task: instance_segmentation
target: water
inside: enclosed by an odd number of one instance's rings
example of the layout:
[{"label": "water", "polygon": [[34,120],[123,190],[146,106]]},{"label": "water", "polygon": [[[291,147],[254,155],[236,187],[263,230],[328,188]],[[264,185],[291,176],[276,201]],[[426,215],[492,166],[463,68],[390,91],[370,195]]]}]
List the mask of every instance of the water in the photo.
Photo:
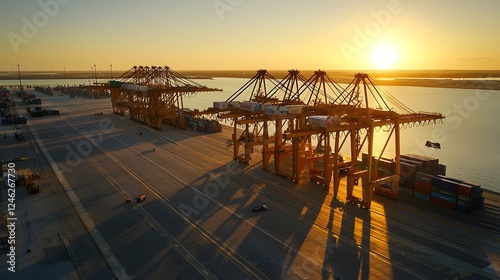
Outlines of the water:
[{"label": "water", "polygon": [[[447,175],[481,184],[484,188],[500,192],[500,173],[496,171],[500,169],[500,161],[497,157],[500,153],[500,125],[496,124],[495,116],[500,105],[500,91],[460,89],[425,88],[413,87],[384,87],[392,94],[415,111],[440,112],[446,116],[442,125],[436,125],[406,129],[401,130],[401,153],[416,153],[439,158],[441,163],[447,165]],[[433,149],[423,146],[426,140],[441,143],[441,149]]]},{"label": "water", "polygon": [[[500,155],[500,127],[495,116],[500,113],[500,91],[464,89],[453,89],[418,87],[384,86],[386,90],[414,111],[437,112],[444,114],[446,118],[442,124],[420,127],[401,129],[401,154],[414,153],[439,158],[440,163],[447,165],[447,175],[480,184],[486,189],[500,192],[500,159],[496,158]],[[224,101],[245,83],[249,79],[233,78],[217,78],[213,80],[196,80],[196,82],[211,87],[222,88],[223,92],[213,92],[199,93],[194,97],[184,99],[184,107],[192,109],[196,108],[202,110],[212,106],[212,101]],[[88,79],[78,80],[29,80],[23,81],[23,85],[61,85],[88,84]],[[375,156],[383,147],[388,133],[381,130],[375,135]],[[427,140],[441,143],[441,150],[428,148],[424,145]],[[0,81],[0,85],[15,85],[19,83],[14,80]],[[394,148],[387,148],[384,157],[392,157],[394,153]],[[246,91],[244,98],[236,100],[247,100],[250,93]],[[344,153],[349,155],[347,146]]]},{"label": "water", "polygon": [[500,77],[493,77],[473,78],[439,78],[425,77],[421,78],[415,77],[398,77],[396,78],[376,78],[376,80],[445,80],[462,81],[466,80],[479,81],[500,81]]}]

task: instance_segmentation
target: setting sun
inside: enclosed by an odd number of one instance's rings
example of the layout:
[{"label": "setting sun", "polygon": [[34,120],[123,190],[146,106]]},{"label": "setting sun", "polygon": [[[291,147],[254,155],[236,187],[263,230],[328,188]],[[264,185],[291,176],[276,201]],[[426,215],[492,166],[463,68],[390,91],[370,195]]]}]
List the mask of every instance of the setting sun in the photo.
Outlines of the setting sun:
[{"label": "setting sun", "polygon": [[383,70],[392,69],[394,65],[397,61],[398,59],[398,55],[396,50],[392,47],[388,45],[378,45],[374,50],[372,54],[372,64],[375,69]]}]

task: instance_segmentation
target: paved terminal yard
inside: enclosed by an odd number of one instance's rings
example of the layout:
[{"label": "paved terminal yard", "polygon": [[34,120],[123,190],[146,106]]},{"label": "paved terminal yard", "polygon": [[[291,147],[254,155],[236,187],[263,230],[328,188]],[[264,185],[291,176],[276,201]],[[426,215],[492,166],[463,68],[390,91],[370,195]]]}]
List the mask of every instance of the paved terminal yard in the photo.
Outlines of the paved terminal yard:
[{"label": "paved terminal yard", "polygon": [[[225,126],[222,133],[205,134],[164,125],[162,131],[155,131],[128,119],[112,114],[110,99],[83,99],[64,96],[47,96],[37,93],[43,100],[42,107],[59,109],[62,114],[28,119],[28,126],[20,125],[28,140],[19,143],[12,138],[1,138],[2,160],[26,157],[30,159],[16,162],[16,166],[30,165],[32,169],[40,169],[40,194],[30,195],[24,187],[16,187],[17,230],[16,235],[16,273],[8,272],[7,249],[0,256],[0,279],[153,279],[478,279],[500,279],[500,195],[485,191],[485,207],[466,213],[451,210],[402,194],[394,201],[376,195],[370,211],[334,199],[319,186],[306,182],[296,185],[261,169],[260,155],[254,152],[250,165],[232,161],[231,129]],[[7,209],[7,188],[2,188],[2,213]],[[256,213],[250,209],[265,203],[270,210]],[[134,198],[143,193],[148,197],[139,204]],[[12,132],[12,127],[3,126],[1,132]],[[51,167],[51,161],[57,163],[56,174]],[[345,189],[341,187],[339,198],[345,197]],[[36,145],[38,164],[33,158]],[[48,161],[43,152],[50,154]]]}]

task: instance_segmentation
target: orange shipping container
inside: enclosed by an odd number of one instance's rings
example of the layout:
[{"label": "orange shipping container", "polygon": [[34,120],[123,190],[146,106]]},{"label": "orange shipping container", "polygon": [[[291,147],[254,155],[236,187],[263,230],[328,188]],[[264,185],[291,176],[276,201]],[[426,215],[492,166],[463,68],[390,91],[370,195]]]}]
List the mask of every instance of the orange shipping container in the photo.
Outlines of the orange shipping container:
[{"label": "orange shipping container", "polygon": [[27,169],[28,177],[29,175],[29,180],[33,180],[34,179],[33,176],[31,169]]}]

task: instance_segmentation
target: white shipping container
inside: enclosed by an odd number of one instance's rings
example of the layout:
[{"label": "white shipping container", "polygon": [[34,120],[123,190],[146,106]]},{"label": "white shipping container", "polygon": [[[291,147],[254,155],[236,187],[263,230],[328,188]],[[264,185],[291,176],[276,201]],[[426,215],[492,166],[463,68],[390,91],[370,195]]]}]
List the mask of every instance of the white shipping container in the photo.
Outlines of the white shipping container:
[{"label": "white shipping container", "polygon": [[135,84],[131,84],[130,86],[129,84],[129,89],[138,91],[139,89],[139,85]]},{"label": "white shipping container", "polygon": [[229,103],[228,107],[233,108],[240,108],[240,102],[238,101],[233,101]]},{"label": "white shipping container", "polygon": [[279,108],[278,106],[278,114],[280,115],[284,115],[288,114],[289,110],[288,112],[288,107],[284,106],[280,106]]},{"label": "white shipping container", "polygon": [[284,115],[288,114],[288,108],[287,108],[283,106],[272,105],[268,105],[264,107],[264,109],[265,113],[269,115]]},{"label": "white shipping container", "polygon": [[214,101],[213,103],[213,107],[219,109],[223,109],[228,108],[229,103],[227,102],[218,102]]},{"label": "white shipping container", "polygon": [[303,105],[289,105],[285,106],[288,108],[288,114],[302,114],[303,109]]},{"label": "white shipping container", "polygon": [[330,127],[334,125],[339,118],[340,117],[333,115],[335,116],[310,116],[308,120],[309,125],[314,125],[326,128],[326,127]]},{"label": "white shipping container", "polygon": [[121,85],[121,89],[122,88],[129,90],[139,90],[139,86],[136,84],[124,83]]},{"label": "white shipping container", "polygon": [[248,111],[252,111],[252,112],[260,110],[260,105],[256,102],[241,102],[240,105],[241,109],[247,110]]},{"label": "white shipping container", "polygon": [[265,113],[269,115],[277,115],[278,113],[278,106],[265,106],[264,109]]},{"label": "white shipping container", "polygon": [[147,92],[149,90],[148,86],[138,86],[138,90],[142,92]]}]

